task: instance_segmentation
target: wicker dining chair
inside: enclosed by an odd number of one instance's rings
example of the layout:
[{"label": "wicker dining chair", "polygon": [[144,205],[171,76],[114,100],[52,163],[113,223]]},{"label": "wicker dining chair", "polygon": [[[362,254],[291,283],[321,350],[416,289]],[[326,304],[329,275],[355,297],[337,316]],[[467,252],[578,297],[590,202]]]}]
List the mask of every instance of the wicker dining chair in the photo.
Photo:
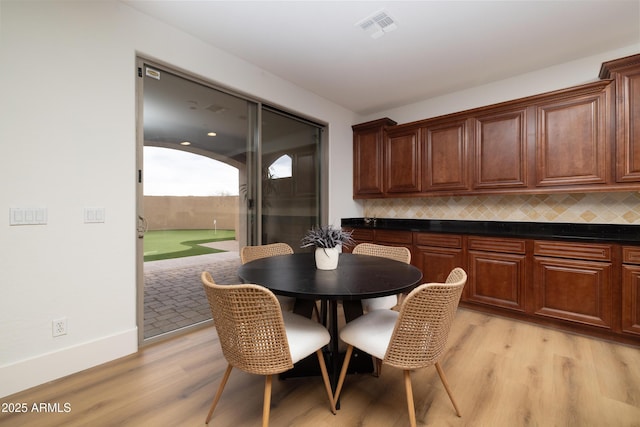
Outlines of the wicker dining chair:
[{"label": "wicker dining chair", "polygon": [[[353,248],[352,253],[366,255],[382,257],[394,260],[408,264],[411,262],[411,252],[406,247],[396,246],[389,246],[370,243],[360,243]],[[364,312],[368,312],[381,309],[392,309],[396,307],[401,300],[397,294],[388,296],[364,299],[361,301],[362,307]],[[382,360],[372,356],[375,369],[374,375],[379,376],[382,370]]]},{"label": "wicker dining chair", "polygon": [[253,284],[227,285],[217,285],[206,270],[200,276],[207,296],[223,354],[228,364],[213,401],[206,419],[208,425],[233,368],[237,368],[246,372],[265,376],[265,383],[262,426],[268,426],[270,409],[272,376],[290,370],[294,364],[315,352],[318,359],[326,392],[330,402],[331,411],[335,414],[336,410],[322,349],[331,340],[328,331],[318,323],[299,315],[282,311],[274,294],[266,288]]},{"label": "wicker dining chair", "polygon": [[[274,243],[270,244],[251,246],[245,246],[241,248],[240,255],[242,264],[259,259],[273,256],[293,254],[294,252],[290,245],[283,243]],[[277,295],[277,298],[283,311],[293,311],[295,300],[295,298]]]},{"label": "wicker dining chair", "polygon": [[[353,248],[352,254],[358,254],[382,257],[402,262],[408,264],[411,262],[411,252],[405,247],[389,246],[370,243],[360,243]],[[362,300],[363,311],[367,312],[379,309],[390,309],[394,307],[398,304],[398,295],[391,295],[389,296],[365,299]]]},{"label": "wicker dining chair", "polygon": [[389,310],[377,310],[366,314],[347,324],[340,332],[340,338],[348,345],[333,401],[338,401],[354,347],[382,360],[385,364],[404,370],[404,376],[410,422],[412,427],[416,426],[415,411],[410,374],[412,370],[434,365],[458,416],[462,416],[451,392],[443,370],[439,362],[443,354],[450,330],[467,277],[466,272],[460,268],[454,268],[444,283],[427,283],[416,288],[403,300],[399,311]]},{"label": "wicker dining chair", "polygon": [[293,254],[294,252],[290,245],[283,243],[274,243],[270,244],[251,246],[245,246],[241,248],[240,256],[242,264],[255,260],[272,256]]}]

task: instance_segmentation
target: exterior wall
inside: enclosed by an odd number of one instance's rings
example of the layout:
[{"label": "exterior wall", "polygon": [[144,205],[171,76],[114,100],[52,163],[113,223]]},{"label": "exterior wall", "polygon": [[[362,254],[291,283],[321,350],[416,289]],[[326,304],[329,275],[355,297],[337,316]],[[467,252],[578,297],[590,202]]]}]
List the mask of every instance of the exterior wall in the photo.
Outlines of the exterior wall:
[{"label": "exterior wall", "polygon": [[640,192],[622,192],[620,193],[598,193],[576,194],[477,196],[365,200],[364,205],[364,216],[380,218],[432,219],[465,220],[508,221],[622,224],[640,224]]},{"label": "exterior wall", "polygon": [[239,229],[239,196],[188,197],[172,196],[144,196],[144,216],[147,221],[148,230],[191,229],[218,229],[235,230],[237,237]]}]

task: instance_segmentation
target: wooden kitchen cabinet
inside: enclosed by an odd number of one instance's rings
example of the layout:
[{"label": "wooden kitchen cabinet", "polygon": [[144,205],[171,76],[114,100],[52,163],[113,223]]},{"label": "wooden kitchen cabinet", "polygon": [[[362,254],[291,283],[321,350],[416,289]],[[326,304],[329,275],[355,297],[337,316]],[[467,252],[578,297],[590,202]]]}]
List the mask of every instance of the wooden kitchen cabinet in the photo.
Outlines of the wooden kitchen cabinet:
[{"label": "wooden kitchen cabinet", "polygon": [[368,242],[372,243],[374,240],[374,229],[369,229],[357,228],[352,230],[352,237],[356,243],[356,244],[361,243]]},{"label": "wooden kitchen cabinet", "polygon": [[[500,236],[500,228],[491,228],[486,235],[463,231],[467,225],[445,225],[433,220],[436,231],[410,231],[420,226],[414,223],[401,230],[396,223],[392,229],[378,228],[385,220],[379,218],[378,223],[355,229],[354,236],[358,241],[411,248],[413,264],[423,272],[422,282],[444,282],[451,270],[461,266],[468,274],[468,280],[461,298],[461,306],[598,337],[640,346],[640,245],[570,240]],[[627,231],[630,243],[634,241],[635,226]],[[559,232],[547,229],[541,234]]]},{"label": "wooden kitchen cabinet", "polygon": [[402,246],[406,247],[410,250],[412,249],[413,233],[409,231],[389,230],[379,229],[375,231],[374,237],[375,235],[374,243],[391,246]]},{"label": "wooden kitchen cabinet", "polygon": [[[352,238],[356,241],[354,246],[360,243],[372,243],[390,246],[403,246],[412,251],[413,234],[409,231],[366,228],[353,228]],[[347,252],[351,252],[353,248],[342,248]]]},{"label": "wooden kitchen cabinet", "polygon": [[[373,243],[381,245],[390,246],[399,246],[406,247],[411,253],[413,246],[413,233],[409,231],[377,229],[375,230]],[[414,263],[412,259],[412,264]]]},{"label": "wooden kitchen cabinet", "polygon": [[420,193],[422,186],[422,174],[421,169],[422,161],[421,156],[420,129],[414,125],[409,127],[398,127],[388,130],[384,146],[384,192],[390,195],[396,193]]},{"label": "wooden kitchen cabinet", "polygon": [[635,55],[603,63],[599,78],[606,79],[611,78],[615,80],[616,92],[616,156],[615,160],[616,170],[616,183],[640,182],[640,55]]},{"label": "wooden kitchen cabinet", "polygon": [[536,183],[537,187],[562,186],[577,186],[587,184],[605,184],[611,182],[611,151],[609,147],[612,142],[611,125],[611,84],[607,81],[586,85],[559,95],[555,93],[551,100],[538,102],[536,106],[537,127],[536,132]]},{"label": "wooden kitchen cabinet", "polygon": [[633,334],[640,336],[640,247],[622,247],[622,255],[623,261],[622,270],[622,332]]},{"label": "wooden kitchen cabinet", "polygon": [[577,86],[399,125],[387,118],[354,126],[354,198],[455,196],[459,195],[580,193],[608,191],[637,191],[640,187],[640,54],[604,63],[600,73],[601,80]]},{"label": "wooden kitchen cabinet", "polygon": [[[465,268],[463,250],[463,238],[461,235],[449,234],[427,233],[414,233],[414,265],[418,267],[423,273],[422,283],[436,282],[434,283],[443,283],[454,268],[458,267]],[[466,294],[466,286],[463,292]]]},{"label": "wooden kitchen cabinet", "polygon": [[347,253],[351,253],[354,246],[360,243],[374,243],[374,230],[370,228],[355,228],[353,229],[346,229],[346,231],[350,231],[352,232],[351,236],[354,241],[354,245],[349,247],[343,246],[342,250]]},{"label": "wooden kitchen cabinet", "polygon": [[386,118],[353,126],[353,192],[354,198],[363,197],[371,197],[382,196],[384,192],[383,184],[384,152],[383,148],[385,135],[385,127],[394,125],[397,123],[387,118]]},{"label": "wooden kitchen cabinet", "polygon": [[612,274],[612,246],[604,244],[588,244],[568,242],[534,241],[534,298],[536,315],[611,330],[613,326],[612,305],[613,301]]},{"label": "wooden kitchen cabinet", "polygon": [[469,119],[463,117],[452,120],[437,121],[429,122],[421,131],[423,142],[423,165],[422,171],[424,179],[423,184],[423,191],[432,192],[458,190],[469,190],[468,164]]},{"label": "wooden kitchen cabinet", "polygon": [[527,110],[526,106],[513,109],[495,111],[475,117],[474,121],[475,133],[473,154],[472,158],[473,170],[472,189],[477,190],[487,189],[526,188],[528,184],[528,131]]},{"label": "wooden kitchen cabinet", "polygon": [[521,312],[525,312],[525,288],[527,275],[526,262],[526,240],[469,236],[468,241],[468,301],[499,307]]}]

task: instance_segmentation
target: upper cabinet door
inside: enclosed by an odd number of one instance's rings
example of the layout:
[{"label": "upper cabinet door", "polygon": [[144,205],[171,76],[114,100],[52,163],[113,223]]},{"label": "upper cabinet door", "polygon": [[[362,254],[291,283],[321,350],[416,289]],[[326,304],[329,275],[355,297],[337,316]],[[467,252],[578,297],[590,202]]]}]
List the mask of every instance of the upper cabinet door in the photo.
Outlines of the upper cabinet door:
[{"label": "upper cabinet door", "polygon": [[618,90],[619,95],[617,109],[623,113],[618,115],[617,157],[617,182],[640,182],[640,66],[632,72],[621,76]]},{"label": "upper cabinet door", "polygon": [[355,198],[380,197],[384,194],[383,185],[383,152],[384,132],[385,126],[391,126],[397,123],[389,119],[381,119],[375,121],[353,126],[353,194]]},{"label": "upper cabinet door", "polygon": [[421,191],[421,163],[420,130],[417,126],[416,127],[404,128],[388,129],[385,144],[385,166],[384,170],[385,182],[384,189],[386,193],[416,193]]},{"label": "upper cabinet door", "polygon": [[468,182],[467,153],[469,134],[469,119],[463,118],[450,121],[436,122],[426,125],[421,131],[423,142],[423,176],[424,180],[423,191],[467,190],[469,186]]},{"label": "upper cabinet door", "polygon": [[495,112],[475,118],[474,152],[472,158],[474,164],[473,189],[527,188],[527,139],[527,108],[523,107],[512,110]]},{"label": "upper cabinet door", "polygon": [[610,84],[600,82],[592,87],[592,91],[567,92],[566,97],[556,98],[547,102],[542,101],[537,105],[536,166],[536,186],[554,186],[596,184],[605,184],[610,181],[610,152],[607,148],[611,142],[610,99]]},{"label": "upper cabinet door", "polygon": [[616,83],[616,124],[617,128],[616,139],[616,183],[640,182],[640,55],[634,55],[605,63],[601,67],[600,78],[614,78]]}]

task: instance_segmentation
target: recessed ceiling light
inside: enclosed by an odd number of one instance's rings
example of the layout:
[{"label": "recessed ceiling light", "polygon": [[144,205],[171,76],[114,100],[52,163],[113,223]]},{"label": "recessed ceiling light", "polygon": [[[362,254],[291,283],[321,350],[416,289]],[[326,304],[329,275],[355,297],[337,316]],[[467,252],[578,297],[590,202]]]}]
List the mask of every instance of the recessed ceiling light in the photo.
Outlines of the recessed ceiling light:
[{"label": "recessed ceiling light", "polygon": [[217,135],[216,132],[208,132],[207,135],[213,137]]},{"label": "recessed ceiling light", "polygon": [[182,141],[184,142],[180,142],[180,145],[187,146],[192,144],[188,141]]}]

